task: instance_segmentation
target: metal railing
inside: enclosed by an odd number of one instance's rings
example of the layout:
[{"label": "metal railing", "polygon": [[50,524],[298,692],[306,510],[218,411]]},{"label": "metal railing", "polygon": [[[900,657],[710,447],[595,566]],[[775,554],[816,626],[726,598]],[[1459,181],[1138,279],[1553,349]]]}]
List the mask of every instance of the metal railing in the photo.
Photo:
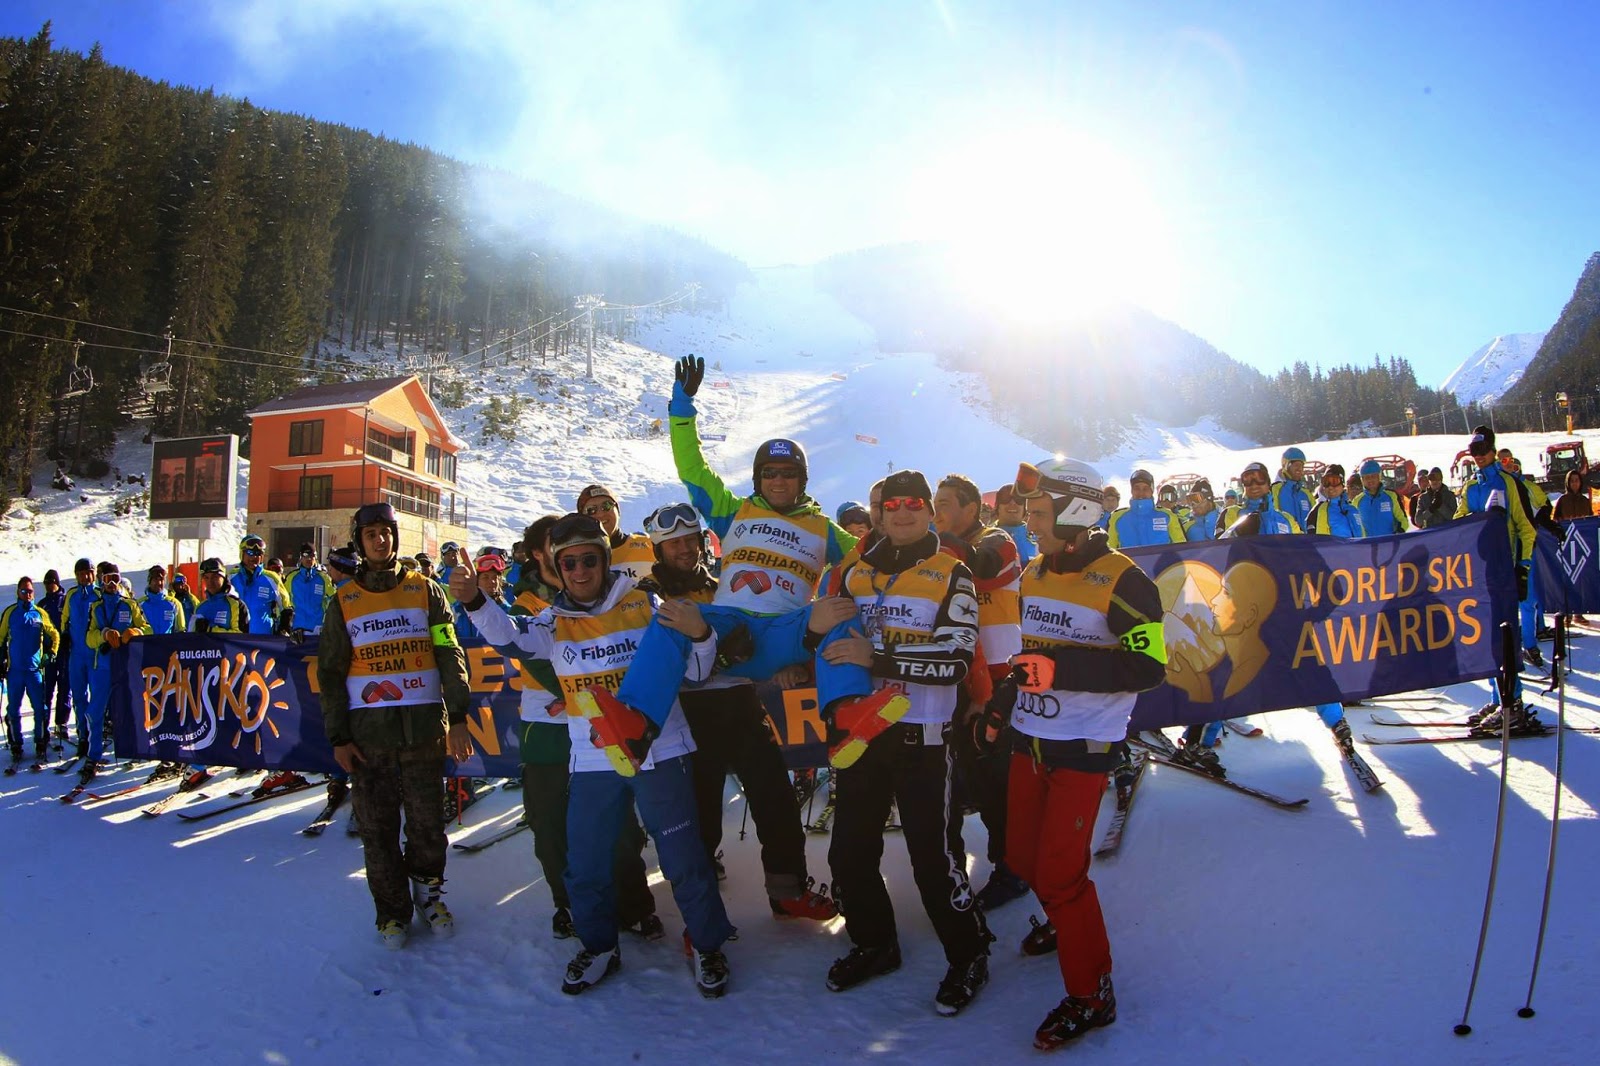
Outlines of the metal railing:
[{"label": "metal railing", "polygon": [[468,498],[456,493],[442,494],[438,503],[384,489],[363,489],[338,489],[321,493],[292,491],[268,493],[268,510],[273,512],[326,510],[339,511],[352,511],[366,503],[388,502],[399,512],[463,527],[467,526]]}]

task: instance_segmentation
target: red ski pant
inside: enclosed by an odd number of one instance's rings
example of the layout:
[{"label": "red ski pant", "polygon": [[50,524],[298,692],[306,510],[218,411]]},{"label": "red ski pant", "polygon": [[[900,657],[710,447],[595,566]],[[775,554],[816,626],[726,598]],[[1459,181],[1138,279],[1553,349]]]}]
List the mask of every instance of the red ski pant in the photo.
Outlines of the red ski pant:
[{"label": "red ski pant", "polygon": [[1101,976],[1111,973],[1112,961],[1108,938],[1094,882],[1089,877],[1095,821],[1106,782],[1106,774],[1045,767],[1026,753],[1013,753],[1009,777],[1006,848],[1006,861],[1013,871],[1032,886],[1057,934],[1058,958],[1068,995],[1091,998],[1097,993]]}]

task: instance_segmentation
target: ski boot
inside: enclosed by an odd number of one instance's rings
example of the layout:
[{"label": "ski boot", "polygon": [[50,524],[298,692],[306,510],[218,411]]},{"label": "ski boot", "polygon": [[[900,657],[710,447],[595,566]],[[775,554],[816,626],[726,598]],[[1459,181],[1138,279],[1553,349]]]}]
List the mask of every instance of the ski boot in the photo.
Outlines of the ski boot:
[{"label": "ski boot", "polygon": [[384,947],[390,950],[398,950],[404,947],[408,936],[407,925],[395,919],[377,921],[377,932]]},{"label": "ski boot", "polygon": [[569,939],[576,936],[576,932],[570,909],[566,907],[557,907],[553,915],[551,923],[553,936],[557,939]]},{"label": "ski boot", "polygon": [[1030,930],[1024,937],[1020,945],[1021,953],[1027,956],[1038,956],[1057,952],[1057,936],[1054,924],[1047,920],[1042,922],[1036,917],[1029,915]]},{"label": "ski boot", "polygon": [[898,689],[882,688],[867,696],[844,699],[835,706],[828,717],[830,735],[838,733],[843,735],[829,745],[829,764],[837,769],[849,768],[865,753],[870,742],[902,718],[910,710],[910,702]]},{"label": "ski boot", "polygon": [[1186,737],[1186,742],[1171,757],[1173,762],[1200,770],[1215,777],[1222,778],[1226,777],[1226,771],[1215,751],[1206,747],[1200,742],[1188,742]]},{"label": "ski boot", "polygon": [[949,967],[936,992],[935,1001],[936,1012],[942,1016],[954,1016],[971,1003],[983,986],[987,984],[989,978],[988,965],[988,954],[979,955],[964,965]]},{"label": "ski boot", "polygon": [[1537,646],[1523,649],[1522,656],[1523,660],[1526,665],[1539,670],[1545,669],[1545,662],[1539,648]]},{"label": "ski boot", "polygon": [[1353,755],[1355,751],[1352,733],[1347,721],[1343,718],[1329,727],[1343,755],[1348,758]]},{"label": "ski boot", "polygon": [[590,738],[595,747],[603,749],[614,770],[623,777],[634,777],[647,756],[651,744],[659,732],[658,727],[639,711],[622,703],[606,688],[597,686],[579,691],[574,699],[580,715],[589,721],[591,732]]},{"label": "ski boot", "polygon": [[412,894],[418,912],[434,934],[447,937],[454,934],[453,916],[441,899],[443,878],[437,877],[428,878],[412,875]]},{"label": "ski boot", "polygon": [[829,896],[829,885],[823,884],[820,891],[812,890],[816,879],[808,877],[797,896],[782,898],[769,895],[769,904],[774,917],[779,919],[804,918],[820,921],[827,921],[839,915],[839,909],[836,901]]},{"label": "ski boot", "polygon": [[1003,860],[994,867],[987,882],[977,895],[977,900],[986,912],[992,911],[1027,894],[1029,890],[1029,885],[1008,868]]},{"label": "ski boot", "polygon": [[726,957],[721,950],[699,951],[694,949],[687,930],[683,937],[684,951],[695,979],[696,987],[702,996],[709,999],[719,998],[725,994],[728,988],[730,974]]},{"label": "ski boot", "polygon": [[653,913],[644,916],[635,922],[621,924],[622,930],[648,941],[658,941],[664,938],[665,930],[663,922],[657,914]]},{"label": "ski boot", "polygon": [[308,783],[306,778],[294,771],[276,771],[268,774],[255,790],[255,794],[262,795],[276,791],[304,786]]},{"label": "ski boot", "polygon": [[898,970],[902,962],[900,950],[896,942],[883,947],[870,948],[859,946],[853,947],[846,956],[838,959],[829,967],[826,983],[828,988],[836,992],[846,990],[877,976]]},{"label": "ski boot", "polygon": [[178,786],[178,792],[189,792],[196,791],[213,776],[208,769],[202,768],[188,774]]},{"label": "ski boot", "polygon": [[1116,1002],[1110,974],[1102,976],[1094,998],[1067,996],[1047,1016],[1035,1032],[1034,1048],[1045,1051],[1054,1050],[1082,1036],[1093,1028],[1108,1026],[1116,1020]]},{"label": "ski boot", "polygon": [[87,786],[96,776],[98,772],[98,767],[96,763],[86,761],[78,774],[78,781],[81,786]]},{"label": "ski boot", "polygon": [[1537,708],[1527,708],[1521,700],[1515,700],[1507,711],[1493,710],[1479,718],[1469,731],[1472,736],[1492,738],[1501,735],[1505,717],[1509,716],[1511,736],[1540,736],[1548,733],[1548,727],[1536,717]]},{"label": "ski boot", "polygon": [[565,995],[577,995],[596,985],[619,970],[621,965],[620,949],[615,947],[608,951],[596,953],[582,947],[567,966],[561,990]]},{"label": "ski boot", "polygon": [[13,776],[19,771],[24,762],[24,754],[22,746],[16,746],[11,749],[11,761],[4,771],[5,776]]}]

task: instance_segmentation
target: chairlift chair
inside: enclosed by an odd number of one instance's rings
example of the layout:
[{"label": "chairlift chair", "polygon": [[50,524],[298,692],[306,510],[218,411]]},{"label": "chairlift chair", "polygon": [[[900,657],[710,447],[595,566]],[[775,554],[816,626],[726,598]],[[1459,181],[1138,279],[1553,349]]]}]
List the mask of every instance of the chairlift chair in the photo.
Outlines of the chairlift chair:
[{"label": "chairlift chair", "polygon": [[144,372],[141,383],[144,392],[152,397],[171,390],[171,375],[172,367],[170,362],[164,360],[153,364]]}]

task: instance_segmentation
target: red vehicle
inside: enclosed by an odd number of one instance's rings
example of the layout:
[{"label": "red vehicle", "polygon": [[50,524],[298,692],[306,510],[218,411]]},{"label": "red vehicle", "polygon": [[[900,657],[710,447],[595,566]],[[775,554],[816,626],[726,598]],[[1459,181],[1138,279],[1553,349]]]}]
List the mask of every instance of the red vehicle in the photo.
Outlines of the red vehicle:
[{"label": "red vehicle", "polygon": [[1544,473],[1540,483],[1549,491],[1556,492],[1564,491],[1567,472],[1576,469],[1588,484],[1589,471],[1584,444],[1581,440],[1570,440],[1547,446],[1541,458]]},{"label": "red vehicle", "polygon": [[1460,450],[1451,465],[1450,478],[1458,487],[1463,485],[1477,472],[1477,467],[1468,450]]},{"label": "red vehicle", "polygon": [[1398,455],[1369,456],[1362,463],[1374,461],[1379,462],[1383,487],[1393,490],[1403,498],[1408,499],[1417,495],[1420,491],[1416,481],[1416,465],[1414,461],[1406,459]]},{"label": "red vehicle", "polygon": [[1318,495],[1323,475],[1327,468],[1327,464],[1319,461],[1307,461],[1304,466],[1301,480],[1302,484],[1314,499],[1319,499]]}]

